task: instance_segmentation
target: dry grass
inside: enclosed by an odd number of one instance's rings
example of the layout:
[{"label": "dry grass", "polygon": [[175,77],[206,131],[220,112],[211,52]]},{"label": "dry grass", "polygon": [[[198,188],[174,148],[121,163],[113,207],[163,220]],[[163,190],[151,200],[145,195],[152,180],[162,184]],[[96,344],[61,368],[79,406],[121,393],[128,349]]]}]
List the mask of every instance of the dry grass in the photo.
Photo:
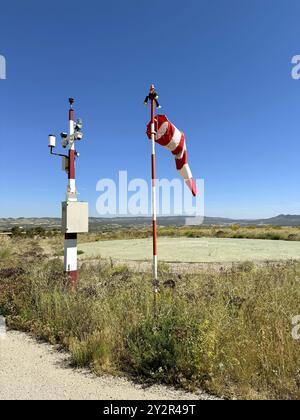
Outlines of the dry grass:
[{"label": "dry grass", "polygon": [[12,249],[11,244],[11,242],[9,238],[5,236],[0,236],[0,261],[8,259],[10,257]]},{"label": "dry grass", "polygon": [[249,262],[229,271],[221,271],[215,274],[203,272],[193,275],[171,276],[165,265],[160,268],[161,289],[155,313],[150,274],[131,273],[126,266],[118,266],[102,261],[93,266],[84,265],[80,271],[80,287],[76,293],[70,291],[61,272],[63,267],[60,259],[48,260],[37,242],[19,241],[4,245],[9,248],[9,254],[0,261],[0,311],[7,316],[10,325],[30,332],[53,343],[59,343],[69,350],[75,366],[88,366],[96,372],[125,373],[149,380],[173,384],[190,389],[201,387],[220,396],[252,399],[257,398],[300,399],[300,376],[299,369],[300,343],[291,338],[291,318],[299,313],[300,289],[300,265],[292,262],[279,266],[271,265],[263,269],[257,269]]}]

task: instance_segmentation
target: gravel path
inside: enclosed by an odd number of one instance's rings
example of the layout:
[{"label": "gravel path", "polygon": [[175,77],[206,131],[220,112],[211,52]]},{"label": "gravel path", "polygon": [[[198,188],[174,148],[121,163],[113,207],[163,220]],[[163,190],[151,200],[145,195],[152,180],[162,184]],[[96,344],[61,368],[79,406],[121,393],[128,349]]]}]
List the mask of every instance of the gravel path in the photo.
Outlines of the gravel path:
[{"label": "gravel path", "polygon": [[183,392],[162,386],[153,386],[146,388],[135,384],[123,378],[108,376],[97,377],[85,370],[75,370],[69,367],[69,355],[57,351],[53,346],[38,343],[23,333],[10,331],[6,335],[2,334],[0,338],[0,400],[107,400],[111,399],[122,400],[147,400],[206,399],[214,399],[208,395],[202,392],[197,395]]}]

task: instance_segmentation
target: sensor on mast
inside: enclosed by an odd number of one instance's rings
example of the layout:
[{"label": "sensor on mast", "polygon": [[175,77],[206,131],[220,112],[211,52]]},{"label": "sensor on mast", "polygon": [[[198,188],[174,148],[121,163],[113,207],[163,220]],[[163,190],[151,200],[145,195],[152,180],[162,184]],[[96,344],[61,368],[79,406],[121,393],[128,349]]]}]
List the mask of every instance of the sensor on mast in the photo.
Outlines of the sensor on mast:
[{"label": "sensor on mast", "polygon": [[53,153],[53,150],[56,146],[56,137],[50,133],[48,140],[48,145],[50,149],[50,154],[62,157],[62,169],[68,173],[68,184],[66,197],[66,201],[62,203],[62,231],[65,235],[64,268],[72,285],[76,286],[77,282],[77,233],[88,233],[88,202],[78,202],[77,196],[75,170],[75,160],[79,157],[79,153],[75,150],[75,141],[82,140],[83,136],[81,131],[83,125],[80,117],[75,124],[73,105],[74,103],[74,98],[69,98],[70,109],[69,110],[69,133],[65,132],[60,133],[62,148],[68,148],[68,154]]}]

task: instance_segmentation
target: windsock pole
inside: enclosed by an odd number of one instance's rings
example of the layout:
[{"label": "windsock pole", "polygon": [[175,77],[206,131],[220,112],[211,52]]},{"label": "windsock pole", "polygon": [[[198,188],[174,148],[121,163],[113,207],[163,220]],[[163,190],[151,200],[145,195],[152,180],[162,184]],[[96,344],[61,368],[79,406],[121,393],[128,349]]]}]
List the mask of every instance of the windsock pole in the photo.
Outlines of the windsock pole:
[{"label": "windsock pole", "polygon": [[155,141],[155,133],[156,135],[155,126],[155,100],[153,97],[151,100],[151,133],[152,155],[152,160],[151,158],[152,166],[152,211],[153,233],[153,279],[154,289],[155,293],[158,293],[158,267],[157,244],[157,211],[156,188],[157,181],[156,174],[156,164]]},{"label": "windsock pole", "polygon": [[[77,233],[65,233],[64,254],[64,270],[68,277],[71,284],[76,288],[77,282]],[[75,157],[76,159],[75,142],[73,141],[69,143],[68,176],[67,203],[73,201],[77,201],[76,183],[75,172]],[[69,114],[69,137],[74,136],[75,123],[73,105],[74,101],[71,97],[69,100],[70,105]]]}]

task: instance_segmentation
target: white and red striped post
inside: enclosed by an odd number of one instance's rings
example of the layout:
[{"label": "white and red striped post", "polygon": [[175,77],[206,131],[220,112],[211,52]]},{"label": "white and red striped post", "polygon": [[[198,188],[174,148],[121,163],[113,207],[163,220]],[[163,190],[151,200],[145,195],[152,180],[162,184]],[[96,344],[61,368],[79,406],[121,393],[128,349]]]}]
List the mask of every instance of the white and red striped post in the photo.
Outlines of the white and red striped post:
[{"label": "white and red striped post", "polygon": [[56,146],[56,136],[51,134],[48,137],[48,145],[50,149],[50,154],[56,156],[63,158],[63,170],[67,172],[68,176],[68,183],[66,196],[66,200],[62,204],[62,231],[65,235],[64,250],[64,270],[69,280],[69,282],[73,288],[77,287],[77,239],[78,233],[84,233],[88,232],[88,202],[78,202],[77,196],[75,170],[75,160],[79,155],[75,149],[75,141],[82,140],[83,134],[81,130],[83,125],[80,117],[75,124],[73,105],[74,101],[71,97],[69,100],[70,105],[69,114],[69,133],[63,132],[60,134],[61,138],[61,144],[63,148],[68,148],[68,154],[55,153],[54,150]]},{"label": "white and red striped post", "polygon": [[157,181],[156,174],[156,164],[155,141],[155,133],[156,135],[155,126],[155,100],[153,97],[151,100],[151,139],[152,153],[151,157],[152,173],[152,211],[153,233],[153,279],[154,289],[155,293],[158,293],[158,266],[157,245],[157,211],[156,188]]},{"label": "white and red striped post", "polygon": [[[69,279],[70,283],[75,287],[77,283],[77,233],[65,233],[64,254],[64,269]],[[75,174],[75,160],[76,156],[75,145],[75,141],[69,142],[68,177],[67,202],[73,201],[77,201],[76,181]],[[71,97],[69,100],[70,105],[69,114],[69,138],[71,138],[74,134],[75,123],[73,105],[74,101]]]}]

